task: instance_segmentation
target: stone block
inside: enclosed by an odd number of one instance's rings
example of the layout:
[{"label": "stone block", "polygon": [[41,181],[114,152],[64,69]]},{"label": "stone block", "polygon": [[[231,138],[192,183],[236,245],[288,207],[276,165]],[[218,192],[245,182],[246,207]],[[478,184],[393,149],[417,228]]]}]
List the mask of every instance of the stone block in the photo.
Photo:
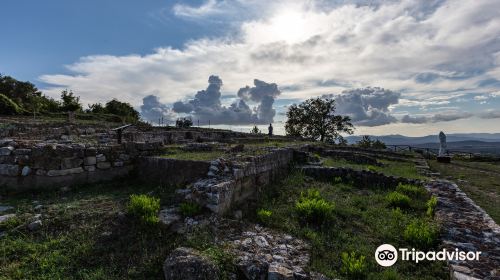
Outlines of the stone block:
[{"label": "stone block", "polygon": [[61,161],[61,169],[70,169],[78,167],[82,165],[83,161],[81,158],[63,158]]},{"label": "stone block", "polygon": [[0,148],[0,156],[7,156],[11,155],[11,154],[14,150],[14,148],[10,146],[6,146],[8,147],[4,147]]},{"label": "stone block", "polygon": [[111,168],[111,163],[109,162],[98,162],[97,165],[96,165],[98,169],[107,169]]},{"label": "stone block", "polygon": [[97,160],[95,156],[88,156],[90,157],[85,157],[84,160],[84,165],[95,165],[97,162]]},{"label": "stone block", "polygon": [[123,167],[124,166],[124,162],[122,161],[115,161],[113,164],[114,167]]},{"label": "stone block", "polygon": [[30,155],[31,153],[31,149],[27,149],[21,148],[22,149],[17,149],[13,151],[14,155],[18,156],[19,155]]},{"label": "stone block", "polygon": [[45,176],[47,173],[47,171],[43,169],[39,169],[36,171],[36,175],[41,176]]},{"label": "stone block", "polygon": [[98,154],[96,157],[96,162],[105,162],[106,160],[106,156],[103,154]]},{"label": "stone block", "polygon": [[90,172],[94,172],[96,170],[96,166],[94,165],[86,165],[85,167],[84,165],[84,170]]},{"label": "stone block", "polygon": [[51,170],[47,171],[46,175],[49,176],[63,176],[67,175],[76,174],[84,172],[83,168],[82,167],[78,167],[76,168],[69,169],[55,170]]},{"label": "stone block", "polygon": [[30,167],[29,166],[25,166],[22,168],[21,175],[23,176],[27,176],[32,173],[30,172],[32,171]]},{"label": "stone block", "polygon": [[96,156],[97,154],[97,149],[94,147],[88,147],[90,148],[86,148],[85,151],[85,156]]},{"label": "stone block", "polygon": [[17,176],[19,173],[19,165],[9,164],[0,164],[0,175],[11,176]]}]

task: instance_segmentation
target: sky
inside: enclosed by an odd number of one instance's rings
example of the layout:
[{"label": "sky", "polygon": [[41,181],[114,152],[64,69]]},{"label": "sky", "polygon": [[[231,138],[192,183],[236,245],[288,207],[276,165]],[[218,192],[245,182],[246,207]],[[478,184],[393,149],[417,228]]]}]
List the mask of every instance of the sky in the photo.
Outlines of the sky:
[{"label": "sky", "polygon": [[126,0],[98,0],[76,1],[50,0],[3,0],[0,9],[0,24],[3,28],[0,43],[0,73],[33,82],[46,95],[58,98],[62,89],[70,89],[80,96],[83,103],[105,102],[115,98],[131,103],[145,119],[156,121],[160,117],[171,123],[180,116],[189,116],[202,124],[242,131],[248,131],[255,123],[263,132],[272,121],[276,132],[282,133],[287,107],[308,98],[322,96],[336,98],[338,114],[350,115],[356,127],[355,134],[423,136],[440,132],[500,132],[500,0],[403,1],[249,0],[146,1]]}]

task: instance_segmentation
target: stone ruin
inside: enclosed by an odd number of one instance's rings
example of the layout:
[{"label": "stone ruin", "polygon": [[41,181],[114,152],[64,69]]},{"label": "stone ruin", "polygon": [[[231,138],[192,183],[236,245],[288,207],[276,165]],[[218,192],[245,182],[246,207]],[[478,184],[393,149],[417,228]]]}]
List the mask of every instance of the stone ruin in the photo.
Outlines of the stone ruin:
[{"label": "stone ruin", "polygon": [[[184,130],[132,128],[124,131],[122,144],[115,140],[117,136],[109,127],[53,127],[21,126],[0,129],[0,188],[10,191],[23,191],[47,187],[59,187],[111,179],[134,172],[152,183],[182,185],[186,187],[176,190],[177,202],[191,201],[209,210],[210,214],[194,218],[181,218],[178,206],[173,205],[160,211],[159,217],[162,223],[179,233],[188,233],[194,229],[208,227],[218,238],[218,242],[228,248],[237,256],[235,263],[239,272],[249,279],[327,279],[321,275],[305,271],[309,258],[307,242],[257,225],[247,224],[241,221],[243,212],[253,207],[261,191],[273,181],[284,177],[292,164],[300,163],[298,167],[308,176],[321,180],[330,180],[336,177],[348,178],[360,184],[370,183],[380,186],[393,187],[400,183],[425,184],[421,181],[389,176],[370,171],[358,171],[346,168],[330,168],[321,166],[313,154],[337,158],[360,164],[381,165],[377,159],[406,160],[401,154],[388,151],[377,151],[376,156],[369,150],[346,147],[338,148],[304,145],[285,148],[268,148],[263,155],[224,157],[210,161],[179,160],[159,157],[166,145],[176,143],[185,151],[210,151],[226,149],[228,154],[237,155],[245,151],[244,143],[256,140],[245,134],[213,130],[193,129]],[[425,185],[429,192],[437,196],[439,201],[436,215],[445,225],[444,246],[449,248],[478,249],[488,253],[484,262],[473,264],[450,262],[451,279],[494,279],[499,276],[500,258],[500,230],[490,217],[452,183],[441,181],[431,181]],[[182,279],[188,276],[192,279],[202,279],[206,276],[218,276],[220,272],[216,266],[192,248],[178,248],[169,255],[164,265],[165,279]],[[425,172],[428,168],[423,158],[417,165]],[[220,143],[240,143],[229,148]]]}]

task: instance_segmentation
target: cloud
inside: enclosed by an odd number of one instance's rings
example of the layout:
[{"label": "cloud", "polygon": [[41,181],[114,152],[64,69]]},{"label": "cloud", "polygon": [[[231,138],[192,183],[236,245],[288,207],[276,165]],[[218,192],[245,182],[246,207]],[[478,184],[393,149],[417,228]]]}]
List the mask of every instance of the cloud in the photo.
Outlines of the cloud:
[{"label": "cloud", "polygon": [[[50,85],[43,89],[49,96],[56,97],[66,88],[74,90],[84,103],[103,102],[114,97],[126,100],[136,106],[141,104],[146,92],[155,92],[166,104],[182,100],[206,85],[206,77],[216,72],[224,78],[224,91],[235,92],[251,78],[256,77],[282,85],[296,85],[293,90],[285,91],[277,98],[304,99],[330,92],[339,92],[351,88],[362,88],[373,85],[381,85],[401,94],[400,101],[407,100],[420,107],[438,104],[456,105],[455,97],[460,94],[487,94],[500,91],[493,79],[500,80],[500,19],[497,13],[500,8],[500,2],[488,0],[440,1],[313,1],[278,1],[250,0],[221,1],[209,0],[196,7],[179,4],[171,11],[181,19],[194,18],[210,27],[214,20],[220,20],[230,26],[227,36],[187,41],[181,49],[161,46],[146,55],[89,55],[67,66],[67,74],[41,75],[40,80]],[[394,123],[394,112],[403,105],[392,103],[393,111],[371,105],[367,107],[351,105],[360,125],[375,125]],[[235,110],[243,112],[248,105],[246,101],[225,107],[231,117]],[[175,103],[178,111],[186,111],[191,108],[179,108],[180,103]],[[269,103],[264,103],[261,108],[267,113]],[[312,81],[334,81],[318,85]],[[250,120],[257,113],[251,107]],[[376,102],[367,100],[364,96],[362,102]]]},{"label": "cloud", "polygon": [[160,102],[158,97],[154,95],[148,95],[143,98],[143,103],[140,107],[140,111],[141,117],[145,120],[153,122],[158,122],[159,118],[163,118],[165,122],[169,122],[174,121],[175,115],[170,108]]},{"label": "cloud", "polygon": [[486,112],[479,114],[479,117],[483,119],[495,119],[500,118],[500,110],[496,110],[490,109],[492,110],[487,110]]},{"label": "cloud", "polygon": [[446,122],[469,118],[473,116],[473,114],[468,112],[449,111],[449,112],[438,113],[431,116],[416,116],[404,115],[401,119],[401,123],[422,124],[429,123]]},{"label": "cloud", "polygon": [[332,95],[327,95],[327,97],[333,97],[336,101],[336,110],[338,114],[350,116],[354,124],[361,126],[378,126],[397,122],[397,120],[390,112],[390,106],[398,104],[401,94],[393,91],[377,87],[368,87],[343,91],[342,94],[336,96]]},{"label": "cloud", "polygon": [[[209,84],[206,90],[202,90],[197,92],[193,99],[186,101],[178,101],[173,104],[173,110],[178,113],[192,114],[196,119],[200,119],[203,123],[207,123],[210,119],[210,124],[257,124],[272,123],[276,112],[273,107],[274,99],[281,93],[278,87],[275,83],[269,83],[256,79],[254,81],[254,87],[247,86],[239,89],[237,95],[240,99],[235,101],[231,105],[226,107],[221,105],[221,88],[223,84],[222,80],[217,76],[211,75],[208,81]],[[258,103],[258,106],[252,109],[247,103],[248,101]]]}]

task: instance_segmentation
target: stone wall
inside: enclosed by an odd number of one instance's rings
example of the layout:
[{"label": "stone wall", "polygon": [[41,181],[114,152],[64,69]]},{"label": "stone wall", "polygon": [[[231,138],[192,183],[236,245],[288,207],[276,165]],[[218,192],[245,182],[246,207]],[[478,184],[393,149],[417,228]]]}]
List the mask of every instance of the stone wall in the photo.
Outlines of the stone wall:
[{"label": "stone wall", "polygon": [[451,252],[457,249],[464,251],[482,252],[478,261],[456,260],[448,261],[451,274],[449,278],[459,280],[466,279],[470,280],[487,279],[500,279],[500,228],[489,215],[472,200],[455,184],[451,182],[442,180],[430,181],[426,186],[427,190],[432,194],[437,197],[438,203],[435,212],[436,219],[439,220],[443,228],[441,237],[444,247]]},{"label": "stone wall", "polygon": [[0,144],[0,190],[7,191],[19,191],[49,187],[54,187],[113,179],[113,177],[127,175],[132,168],[134,160],[140,156],[157,154],[161,147],[161,143],[129,143],[110,145],[98,145],[94,146],[81,144],[28,143],[20,141],[2,140]]},{"label": "stone wall", "polygon": [[287,148],[282,149],[275,149],[264,155],[253,157],[249,161],[243,162],[225,162],[221,160],[211,161],[209,169],[208,178],[199,180],[191,185],[187,189],[177,190],[183,200],[194,201],[216,213],[221,215],[236,207],[242,207],[256,199],[260,191],[271,182],[286,175],[291,163],[294,161],[294,150]]},{"label": "stone wall", "polygon": [[173,185],[178,186],[193,182],[201,178],[206,177],[210,166],[210,162],[203,161],[181,160],[158,157],[141,157],[137,159],[135,171],[138,178],[150,184],[165,185]]}]

